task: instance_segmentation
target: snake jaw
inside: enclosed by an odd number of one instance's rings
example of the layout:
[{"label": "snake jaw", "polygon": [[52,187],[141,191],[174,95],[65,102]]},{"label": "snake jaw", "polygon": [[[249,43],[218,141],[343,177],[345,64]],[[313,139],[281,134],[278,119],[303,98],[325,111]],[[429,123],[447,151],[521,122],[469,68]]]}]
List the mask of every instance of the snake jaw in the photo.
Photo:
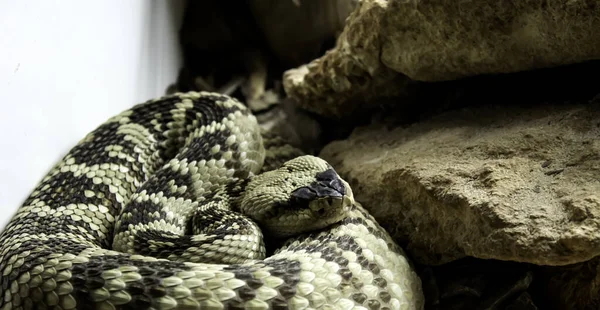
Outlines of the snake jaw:
[{"label": "snake jaw", "polygon": [[321,198],[314,200],[309,203],[309,208],[314,218],[322,221],[322,224],[317,228],[323,228],[336,223],[344,219],[347,213],[354,202],[353,198],[350,196],[344,195],[340,197],[331,197]]}]

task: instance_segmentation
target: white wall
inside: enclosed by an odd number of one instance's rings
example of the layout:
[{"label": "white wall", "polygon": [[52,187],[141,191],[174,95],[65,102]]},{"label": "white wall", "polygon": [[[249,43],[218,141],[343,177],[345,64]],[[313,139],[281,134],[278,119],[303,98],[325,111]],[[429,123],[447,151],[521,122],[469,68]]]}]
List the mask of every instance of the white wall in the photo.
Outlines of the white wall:
[{"label": "white wall", "polygon": [[178,40],[178,32],[184,4],[183,0],[127,0],[80,1],[76,0],[49,1],[45,0],[2,0],[0,7],[0,231],[34,187],[55,163],[77,142],[109,117],[149,98],[162,95],[169,84],[175,81],[181,62]]}]

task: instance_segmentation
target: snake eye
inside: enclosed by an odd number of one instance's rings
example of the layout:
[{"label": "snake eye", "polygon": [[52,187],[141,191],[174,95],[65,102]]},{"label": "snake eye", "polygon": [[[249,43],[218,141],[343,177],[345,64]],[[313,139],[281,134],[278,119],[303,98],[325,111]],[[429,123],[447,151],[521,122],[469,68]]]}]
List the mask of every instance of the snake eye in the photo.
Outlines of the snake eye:
[{"label": "snake eye", "polygon": [[308,208],[309,206],[310,200],[306,198],[301,198],[297,196],[292,196],[289,202],[291,207],[300,209],[303,208]]},{"label": "snake eye", "polygon": [[292,192],[290,199],[290,203],[293,207],[300,208],[304,208],[308,207],[310,201],[314,200],[316,198],[316,194],[314,191],[307,187],[302,187]]}]

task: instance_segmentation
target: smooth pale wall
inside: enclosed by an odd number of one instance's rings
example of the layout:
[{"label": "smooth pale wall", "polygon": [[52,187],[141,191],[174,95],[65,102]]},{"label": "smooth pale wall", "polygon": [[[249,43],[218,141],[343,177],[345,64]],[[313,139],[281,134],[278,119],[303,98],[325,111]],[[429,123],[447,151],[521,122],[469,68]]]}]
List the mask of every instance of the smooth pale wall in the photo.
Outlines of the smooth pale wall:
[{"label": "smooth pale wall", "polygon": [[135,104],[165,93],[167,86],[175,81],[181,61],[178,33],[185,0],[114,0],[92,1],[63,0],[59,1],[35,0],[2,0],[0,4],[0,228],[3,228],[35,186],[56,162],[85,135],[110,117]]}]

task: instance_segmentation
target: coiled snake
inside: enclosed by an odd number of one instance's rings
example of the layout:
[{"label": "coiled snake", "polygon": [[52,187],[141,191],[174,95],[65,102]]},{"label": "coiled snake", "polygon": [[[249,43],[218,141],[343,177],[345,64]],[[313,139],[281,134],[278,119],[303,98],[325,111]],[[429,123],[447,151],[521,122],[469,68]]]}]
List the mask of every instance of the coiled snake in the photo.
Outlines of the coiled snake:
[{"label": "coiled snake", "polygon": [[[367,212],[354,200],[349,185],[321,158],[305,155],[289,160],[276,169],[260,173],[265,157],[263,139],[255,117],[237,100],[219,94],[190,92],[171,95],[145,102],[110,119],[81,140],[42,180],[13,217],[0,236],[0,309],[416,309],[423,308],[420,283],[401,250]],[[262,231],[281,246],[267,258]]]}]

